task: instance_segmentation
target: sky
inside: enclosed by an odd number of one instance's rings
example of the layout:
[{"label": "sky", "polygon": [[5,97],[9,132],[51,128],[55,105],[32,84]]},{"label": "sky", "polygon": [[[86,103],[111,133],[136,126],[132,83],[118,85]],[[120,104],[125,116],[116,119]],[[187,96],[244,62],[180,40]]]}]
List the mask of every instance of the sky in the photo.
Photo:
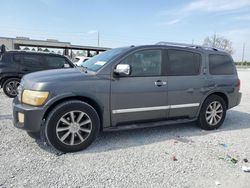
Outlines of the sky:
[{"label": "sky", "polygon": [[100,46],[113,48],[122,46],[148,44],[154,44],[160,41],[201,44],[203,43],[205,37],[210,36],[214,34],[225,37],[232,41],[234,52],[233,57],[237,62],[242,60],[243,43],[245,43],[245,56],[244,60],[250,61],[250,0],[179,0],[172,1],[166,0],[76,0],[0,0],[0,12],[1,16],[0,27],[0,36],[5,37],[14,37],[19,36],[28,37],[32,39],[55,39],[77,45],[86,45],[97,46],[98,31],[100,38]]}]

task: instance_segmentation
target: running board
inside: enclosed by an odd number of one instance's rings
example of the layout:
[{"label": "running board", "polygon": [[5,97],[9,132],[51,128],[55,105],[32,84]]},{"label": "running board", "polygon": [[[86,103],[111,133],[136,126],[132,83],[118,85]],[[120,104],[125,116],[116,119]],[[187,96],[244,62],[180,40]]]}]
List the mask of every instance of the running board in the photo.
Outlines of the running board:
[{"label": "running board", "polygon": [[127,124],[119,125],[115,127],[111,127],[103,128],[103,131],[115,131],[126,130],[135,129],[151,127],[164,126],[164,125],[177,124],[193,122],[197,120],[196,118],[192,119],[185,119],[171,120],[167,120],[154,122],[140,123]]}]

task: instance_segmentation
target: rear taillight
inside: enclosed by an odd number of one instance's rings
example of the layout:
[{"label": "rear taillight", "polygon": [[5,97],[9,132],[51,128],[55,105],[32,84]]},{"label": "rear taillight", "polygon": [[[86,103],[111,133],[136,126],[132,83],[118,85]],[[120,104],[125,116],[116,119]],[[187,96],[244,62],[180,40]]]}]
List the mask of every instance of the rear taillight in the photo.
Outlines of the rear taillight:
[{"label": "rear taillight", "polygon": [[240,90],[240,84],[241,86],[240,79],[237,80],[237,85],[235,86],[239,89],[237,90]]}]

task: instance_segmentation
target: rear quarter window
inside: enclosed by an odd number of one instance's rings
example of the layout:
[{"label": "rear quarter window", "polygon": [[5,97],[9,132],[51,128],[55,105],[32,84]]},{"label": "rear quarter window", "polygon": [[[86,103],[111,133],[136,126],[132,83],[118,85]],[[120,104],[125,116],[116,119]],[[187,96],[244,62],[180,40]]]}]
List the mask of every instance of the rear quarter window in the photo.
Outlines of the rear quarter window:
[{"label": "rear quarter window", "polygon": [[209,70],[210,74],[215,75],[230,75],[234,74],[234,67],[232,59],[229,56],[225,55],[214,54],[210,54],[209,57]]},{"label": "rear quarter window", "polygon": [[11,63],[12,61],[12,54],[10,53],[3,53],[0,57],[0,62]]}]

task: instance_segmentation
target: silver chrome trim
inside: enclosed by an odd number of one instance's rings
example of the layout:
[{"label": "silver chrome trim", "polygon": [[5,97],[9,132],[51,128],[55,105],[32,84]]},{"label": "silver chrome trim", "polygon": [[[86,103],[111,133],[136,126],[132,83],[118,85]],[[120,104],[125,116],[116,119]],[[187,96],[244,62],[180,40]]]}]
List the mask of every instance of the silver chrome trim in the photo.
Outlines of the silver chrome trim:
[{"label": "silver chrome trim", "polygon": [[169,109],[169,106],[157,106],[155,107],[150,107],[136,108],[124,109],[112,110],[113,115],[114,114],[121,113],[138,112],[149,111],[160,110]]},{"label": "silver chrome trim", "polygon": [[200,103],[191,103],[189,104],[184,104],[174,105],[162,106],[148,107],[136,108],[124,109],[112,110],[113,115],[114,114],[125,113],[135,112],[152,111],[159,110],[174,109],[179,108],[194,107],[199,106]]},{"label": "silver chrome trim", "polygon": [[171,107],[170,106],[171,109],[180,108],[190,107],[194,107],[199,106],[199,103],[189,103],[191,104],[186,104],[174,105],[170,105]]}]

